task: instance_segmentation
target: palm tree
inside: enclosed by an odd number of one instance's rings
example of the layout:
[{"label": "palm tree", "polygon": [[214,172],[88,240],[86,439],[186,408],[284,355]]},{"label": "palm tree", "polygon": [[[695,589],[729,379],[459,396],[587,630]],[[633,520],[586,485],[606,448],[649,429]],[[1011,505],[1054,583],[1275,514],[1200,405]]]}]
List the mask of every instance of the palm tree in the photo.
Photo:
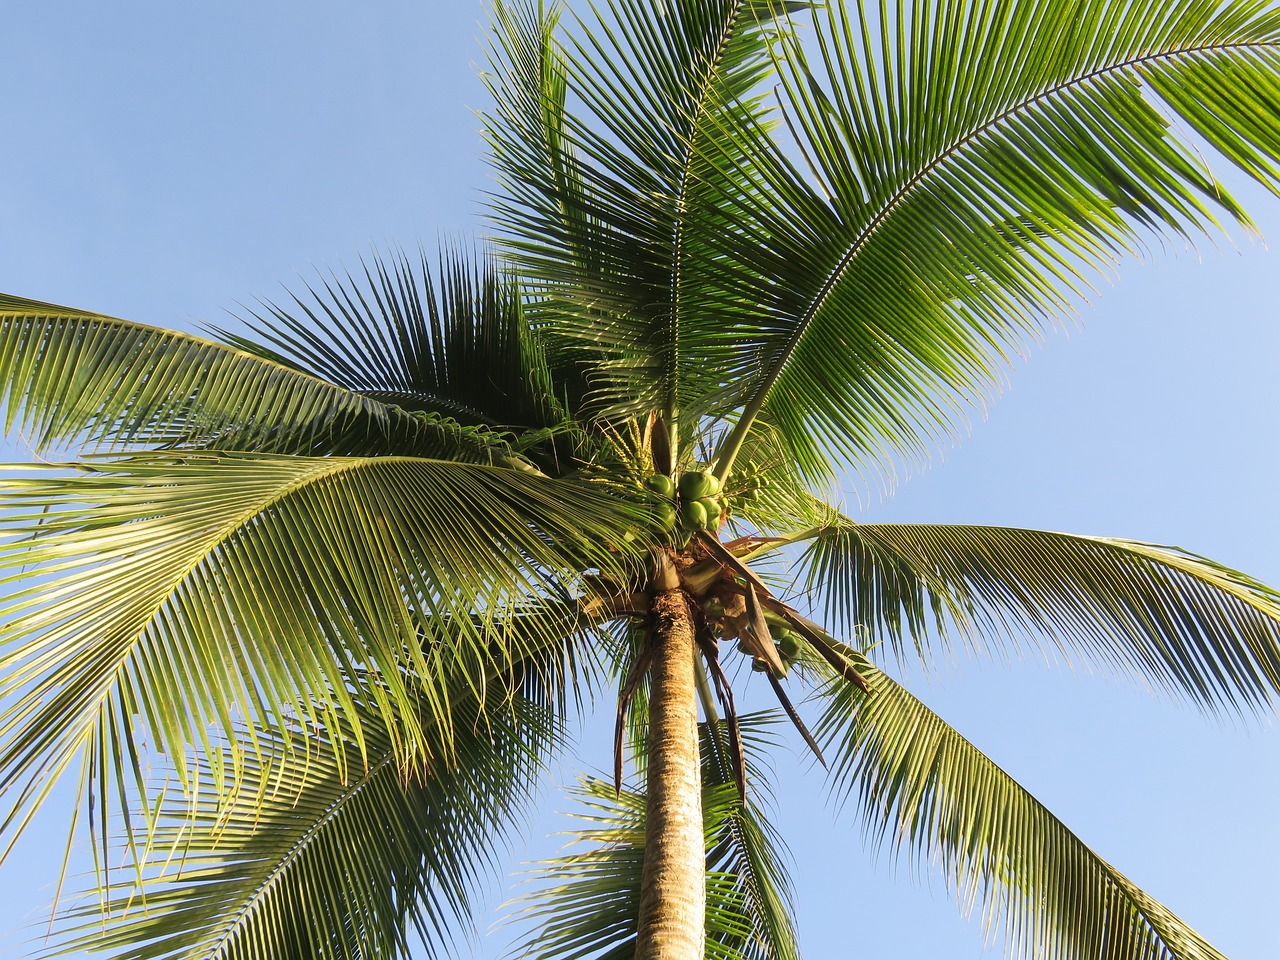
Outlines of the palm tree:
[{"label": "palm tree", "polygon": [[[414,932],[437,951],[584,697],[602,687],[619,693],[615,782],[584,784],[592,852],[549,865],[553,881],[529,905],[543,925],[530,956],[787,957],[796,953],[776,835],[764,813],[769,718],[739,709],[734,676],[755,670],[873,835],[934,861],[963,902],[983,900],[1017,952],[1039,957],[1217,957],[1211,946],[1082,843],[1016,783],[891,678],[886,669],[958,644],[977,653],[1014,645],[1132,676],[1214,711],[1267,711],[1280,685],[1280,596],[1248,577],[1185,551],[1130,541],[990,527],[854,523],[815,495],[846,467],[874,477],[928,453],[996,383],[1004,356],[1073,304],[1091,272],[1154,235],[1183,235],[1246,217],[1201,159],[1210,147],[1274,190],[1280,185],[1280,14],[1268,3],[946,0],[875,8],[765,0],[614,1],[579,20],[535,4],[495,4],[487,134],[498,179],[499,257],[388,257],[254,314],[255,336],[207,340],[14,297],[0,299],[0,349],[8,428],[73,461],[9,471],[0,761],[4,835],[10,846],[73,767],[101,879],[101,899],[66,916],[54,949],[107,948],[121,957],[403,956]],[[821,591],[812,610],[787,595],[792,581]],[[805,695],[820,704],[811,727],[792,704]],[[643,790],[622,783],[628,743]]]}]

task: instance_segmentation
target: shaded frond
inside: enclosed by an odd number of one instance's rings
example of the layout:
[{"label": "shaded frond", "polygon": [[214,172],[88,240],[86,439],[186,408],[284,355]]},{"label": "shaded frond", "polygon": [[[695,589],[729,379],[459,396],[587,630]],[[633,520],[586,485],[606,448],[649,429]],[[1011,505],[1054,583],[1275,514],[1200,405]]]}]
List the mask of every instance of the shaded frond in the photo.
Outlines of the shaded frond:
[{"label": "shaded frond", "polygon": [[275,359],[383,403],[454,418],[460,422],[519,433],[560,425],[566,417],[555,394],[544,350],[527,325],[518,285],[490,261],[477,262],[452,251],[443,253],[435,270],[422,252],[415,262],[403,253],[372,257],[357,275],[333,275],[306,286],[306,296],[292,295],[287,302],[264,304],[248,321],[264,343],[218,331],[241,349]]},{"label": "shaded frond", "polygon": [[[720,946],[750,960],[797,960],[799,952],[793,920],[795,909],[793,890],[787,872],[789,853],[765,806],[773,804],[769,789],[770,777],[755,758],[762,746],[772,746],[766,728],[777,719],[768,713],[738,717],[744,746],[753,744],[757,749],[744,751],[744,767],[750,791],[745,802],[735,793],[738,789],[733,771],[728,733],[724,720],[700,724],[701,753],[704,783],[714,787],[714,795],[704,795],[704,808],[716,803],[717,807],[704,815],[708,823],[708,873],[732,878],[735,895],[741,897],[744,914],[751,926],[722,937]],[[736,790],[731,802],[725,790],[731,786]]]},{"label": "shaded frond", "polygon": [[267,956],[281,960],[391,960],[407,955],[416,938],[432,957],[453,955],[452,942],[472,922],[473,893],[481,886],[542,769],[540,760],[561,736],[550,712],[505,696],[482,711],[460,704],[457,731],[427,767],[406,771],[376,717],[366,714],[363,752],[348,738],[338,745],[295,727],[293,737],[310,744],[300,752],[271,730],[255,730],[257,745],[234,778],[229,767],[203,764],[199,786],[192,797],[175,788],[155,800],[145,847],[111,877],[116,886],[80,896],[80,904],[61,913],[55,936],[40,955],[51,957],[82,950],[110,951],[115,960],[245,960]]},{"label": "shaded frond", "polygon": [[[633,956],[644,855],[645,794],[625,789],[616,795],[612,784],[590,779],[577,790],[583,808],[573,815],[589,824],[568,834],[580,850],[544,863],[531,882],[542,887],[516,901],[522,909],[510,919],[536,923],[536,932],[518,948],[520,956],[543,960],[572,960],[585,957],[625,960]],[[741,801],[730,772],[716,765],[714,749],[703,752],[703,809],[707,854],[706,957],[721,960],[781,960],[798,956],[791,920],[790,888],[783,867],[781,840],[755,803]],[[743,717],[745,730],[758,735],[767,718]],[[712,747],[705,723],[701,729],[704,747]],[[762,778],[762,771],[752,763],[751,777]]]}]

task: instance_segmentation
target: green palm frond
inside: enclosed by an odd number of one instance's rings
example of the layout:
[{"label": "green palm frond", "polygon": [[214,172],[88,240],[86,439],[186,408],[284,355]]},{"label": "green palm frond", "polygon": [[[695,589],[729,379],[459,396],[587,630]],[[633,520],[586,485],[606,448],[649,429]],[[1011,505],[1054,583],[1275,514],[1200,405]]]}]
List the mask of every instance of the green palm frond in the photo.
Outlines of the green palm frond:
[{"label": "green palm frond", "polygon": [[493,264],[446,250],[434,270],[421,252],[415,264],[403,252],[363,262],[361,275],[334,276],[307,286],[307,297],[293,295],[288,303],[265,303],[262,312],[252,310],[250,322],[262,343],[221,330],[219,334],[239,348],[272,359],[384,403],[515,433],[557,426],[564,421],[545,353],[525,320],[519,288]]},{"label": "green palm frond", "polygon": [[633,955],[643,861],[645,795],[628,790],[615,795],[613,787],[599,780],[584,780],[576,791],[581,807],[573,815],[588,824],[571,832],[572,842],[584,844],[586,852],[569,854],[544,863],[530,881],[543,887],[518,899],[519,913],[510,919],[537,924],[536,933],[524,938],[513,954],[531,960],[575,960],[589,956],[601,960],[625,960]]},{"label": "green palm frond", "polygon": [[832,513],[831,508],[814,496],[785,436],[769,422],[767,417],[757,418],[738,455],[733,472],[726,482],[723,495],[734,507],[734,514],[744,519],[760,532],[776,534],[827,523]]},{"label": "green palm frond", "polygon": [[760,305],[755,369],[742,385],[746,418],[764,406],[803,456],[815,441],[863,469],[881,473],[887,457],[925,457],[997,387],[1006,358],[1040,336],[1051,319],[1070,312],[1095,269],[1110,270],[1118,254],[1139,249],[1144,232],[1180,240],[1225,218],[1249,222],[1201,156],[1199,137],[1274,191],[1280,188],[1280,16],[1270,4],[1164,0],[1136,5],[1118,0],[957,0],[878,6],[852,1],[816,5],[806,30],[781,31],[779,65],[785,117],[808,164],[792,166],[784,144],[753,191],[744,191],[738,230],[725,234],[720,264],[739,275],[743,301]]},{"label": "green palm frond", "polygon": [[[544,863],[531,882],[542,887],[516,901],[522,910],[510,918],[536,923],[537,930],[520,949],[520,956],[545,960],[572,960],[588,956],[604,960],[625,960],[633,955],[644,857],[645,794],[625,789],[618,793],[602,780],[583,781],[577,792],[583,808],[573,815],[590,825],[571,832],[572,843],[587,848]],[[790,888],[783,867],[784,848],[767,818],[750,798],[744,802],[722,757],[727,745],[703,723],[703,811],[707,850],[706,957],[718,960],[789,960],[798,956],[791,920]],[[771,716],[742,717],[746,742],[758,741]],[[762,769],[749,760],[749,775],[756,788],[766,783]]]},{"label": "green palm frond", "polygon": [[[518,620],[542,602],[584,594],[594,620],[614,616],[580,573],[594,568],[623,583],[631,574],[624,548],[635,511],[596,487],[501,468],[408,458],[303,458],[172,453],[94,460],[73,474],[46,467],[0,484],[8,509],[9,537],[0,554],[12,592],[3,606],[0,657],[0,791],[7,797],[4,830],[10,843],[56,778],[81,755],[91,767],[107,739],[120,754],[95,768],[96,778],[127,779],[132,729],[140,722],[157,747],[169,753],[180,780],[192,785],[199,769],[187,765],[188,748],[207,758],[220,750],[238,763],[240,742],[221,743],[239,724],[288,730],[293,716],[339,737],[360,706],[372,710],[395,739],[400,760],[407,768],[429,759],[420,714],[449,730],[457,677],[478,693],[493,668],[507,668],[543,641],[554,644],[563,634],[563,617]],[[350,734],[360,746],[364,730],[357,725]]]},{"label": "green palm frond", "polygon": [[1114,671],[1186,698],[1208,710],[1266,710],[1280,691],[1280,594],[1237,572],[1180,549],[1126,540],[997,527],[923,524],[859,524],[847,522],[822,529],[802,561],[810,585],[824,585],[829,622],[843,630],[865,629],[874,641],[885,640],[900,657],[908,640],[923,658],[931,641],[954,630],[971,650],[1029,641],[1064,659]]},{"label": "green palm frond", "polygon": [[1039,960],[1220,960],[1226,959],[1166,908],[1101,859],[1015,781],[941,719],[853,649],[842,650],[870,682],[870,696],[836,680],[818,729],[831,759],[832,792],[856,805],[868,837],[941,870],[958,901],[969,910],[980,900],[988,927],[1000,931],[1011,954]]},{"label": "green palm frond", "polygon": [[773,67],[768,52],[780,29],[777,17],[784,5],[762,0],[676,0],[657,5],[610,2],[594,12],[600,21],[560,28],[558,9],[527,3],[497,5],[490,88],[497,102],[485,125],[501,187],[494,216],[507,233],[511,254],[547,298],[536,306],[538,322],[573,344],[594,369],[588,375],[605,408],[613,414],[664,411],[671,420],[678,410],[696,417],[725,385],[749,373],[738,345],[740,322],[755,320],[730,274],[707,269],[708,238],[733,227],[729,206],[742,190],[751,190],[752,147],[768,127],[764,82]]},{"label": "green palm frond", "polygon": [[276,362],[200,338],[63,307],[0,294],[0,401],[5,405],[5,430],[20,433],[36,450],[121,450],[130,446],[215,447],[277,452],[363,454],[392,452],[482,462],[500,462],[512,452],[506,438],[493,432],[463,427],[442,417],[420,415],[359,395]]},{"label": "green palm frond", "polygon": [[373,715],[364,715],[364,750],[349,736],[339,744],[294,727],[292,737],[309,745],[297,751],[276,730],[255,730],[257,746],[233,778],[229,766],[205,766],[194,796],[175,789],[157,798],[146,842],[106,890],[84,891],[77,906],[65,910],[42,956],[53,957],[80,951],[110,951],[115,960],[239,960],[267,956],[282,960],[387,960],[408,955],[415,933],[431,957],[452,955],[451,942],[472,922],[473,894],[493,867],[514,820],[519,821],[547,755],[561,738],[557,723],[548,709],[505,696],[482,711],[460,705],[456,732],[424,769],[404,770],[396,747]]}]

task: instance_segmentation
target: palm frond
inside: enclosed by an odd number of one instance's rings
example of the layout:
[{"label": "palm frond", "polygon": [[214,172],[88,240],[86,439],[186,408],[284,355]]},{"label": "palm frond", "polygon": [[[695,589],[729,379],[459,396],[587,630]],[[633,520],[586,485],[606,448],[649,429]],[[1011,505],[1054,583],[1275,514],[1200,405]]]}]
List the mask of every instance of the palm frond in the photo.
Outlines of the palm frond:
[{"label": "palm frond", "polygon": [[1114,671],[1214,710],[1266,710],[1280,694],[1280,594],[1240,573],[1180,549],[1125,540],[999,527],[919,524],[860,524],[846,522],[823,529],[802,560],[809,583],[825,585],[829,622],[844,630],[865,629],[874,641],[885,640],[900,657],[908,640],[923,659],[930,644],[954,630],[971,650],[1029,642],[1072,663]]},{"label": "palm frond", "polygon": [[[81,755],[96,779],[126,781],[139,770],[132,734],[139,725],[172,760],[179,780],[192,786],[199,770],[186,762],[188,748],[206,758],[220,751],[239,763],[240,739],[224,742],[240,724],[288,730],[294,715],[338,738],[359,705],[373,711],[391,734],[406,769],[427,761],[431,743],[417,718],[424,713],[448,732],[459,676],[478,695],[491,675],[564,636],[565,616],[517,619],[548,601],[565,600],[576,619],[612,619],[612,610],[581,574],[594,569],[625,583],[629,507],[595,487],[501,468],[408,458],[355,459],[220,455],[153,454],[93,461],[74,473],[38,468],[0,485],[8,510],[9,537],[0,550],[7,585],[25,584],[5,598],[0,636],[0,790],[6,797],[3,828],[10,844],[56,779]],[[350,733],[359,747],[365,730],[358,723]]]},{"label": "palm frond", "polygon": [[218,334],[242,350],[273,359],[373,399],[410,410],[451,417],[462,423],[518,433],[558,426],[566,418],[556,395],[544,350],[528,327],[517,285],[494,264],[445,250],[434,270],[422,252],[414,263],[403,253],[369,258],[358,275],[332,276],[307,285],[306,296],[293,295],[285,303],[265,303],[261,311],[250,311],[249,323],[262,343],[221,329]]},{"label": "palm frond", "polygon": [[[577,791],[583,808],[574,815],[589,824],[569,834],[586,849],[544,863],[532,881],[542,887],[516,901],[522,909],[511,918],[536,923],[537,931],[519,949],[519,956],[547,960],[573,960],[584,957],[619,960],[633,955],[644,857],[645,794],[630,790],[615,791],[612,784],[589,779]],[[791,920],[790,888],[783,867],[781,841],[759,808],[741,799],[730,771],[714,759],[725,750],[722,733],[714,733],[703,723],[703,807],[707,854],[706,957],[720,960],[781,960],[798,956]],[[769,717],[743,717],[748,742],[758,738]],[[749,774],[756,785],[765,783],[762,769],[750,762]]]},{"label": "palm frond", "polygon": [[545,756],[561,737],[554,714],[519,698],[504,697],[482,710],[460,704],[457,731],[424,769],[405,770],[395,744],[370,713],[363,716],[363,749],[348,735],[339,744],[295,726],[291,736],[310,745],[299,752],[277,731],[257,729],[243,770],[203,763],[199,785],[192,796],[173,788],[154,800],[145,848],[124,845],[133,855],[110,887],[87,892],[58,918],[57,933],[39,955],[53,957],[80,951],[110,951],[115,960],[245,960],[249,958],[373,960],[407,956],[414,938],[424,944],[430,957],[454,955],[450,945],[472,922],[473,897],[532,792]]},{"label": "palm frond", "polygon": [[[753,755],[771,740],[766,728],[777,720],[771,713],[738,717],[744,754],[744,771],[752,793],[744,800],[738,791],[730,801],[726,788],[738,790],[726,722],[715,719],[700,725],[704,783],[714,786],[714,794],[704,795],[704,816],[708,822],[708,875],[732,878],[734,896],[741,898],[744,914],[751,924],[720,938],[720,946],[750,960],[797,960],[799,953],[794,926],[794,893],[786,870],[788,854],[785,842],[774,826],[767,808],[773,802],[767,787],[771,779]],[[744,749],[754,743],[755,751]]]},{"label": "palm frond", "polygon": [[833,759],[831,781],[834,794],[855,804],[868,837],[941,871],[953,893],[967,911],[981,900],[987,926],[1000,931],[1011,954],[1041,960],[1220,960],[1226,959],[1166,908],[1101,859],[998,766],[858,652],[846,647],[844,652],[871,683],[869,696],[839,680],[832,685],[819,730]]},{"label": "palm frond", "polygon": [[824,524],[833,511],[812,494],[804,472],[798,464],[786,436],[771,424],[766,416],[756,419],[737,456],[732,475],[727,479],[723,497],[734,506],[734,517],[740,517],[762,533],[773,534]]},{"label": "palm frond", "polygon": [[511,444],[499,433],[466,427],[437,415],[419,415],[353,392],[271,360],[200,338],[63,307],[0,294],[0,379],[6,432],[19,432],[36,450],[122,450],[131,446],[206,447],[293,453],[397,453],[490,463],[511,455]]},{"label": "palm frond", "polygon": [[[1199,138],[1275,192],[1280,185],[1280,16],[1270,4],[1165,0],[1137,5],[1120,0],[959,0],[879,5],[850,0],[816,5],[807,30],[780,31],[778,68],[791,144],[782,143],[774,160],[755,158],[763,178],[742,196],[738,230],[724,234],[719,264],[738,275],[742,301],[759,305],[754,368],[740,383],[745,425],[759,409],[767,409],[804,459],[814,459],[814,444],[873,474],[897,457],[920,460],[962,427],[1000,385],[1004,364],[1078,304],[1093,276],[1154,235],[1178,244],[1222,221],[1249,222],[1201,154]],[[798,151],[809,163],[790,163]]]},{"label": "palm frond", "polygon": [[514,259],[539,286],[538,322],[576,346],[603,408],[612,415],[663,411],[672,422],[677,411],[696,420],[710,398],[747,371],[737,344],[739,319],[748,314],[732,276],[706,268],[707,239],[732,226],[726,208],[742,190],[750,190],[751,147],[767,127],[767,102],[762,94],[783,5],[763,0],[676,0],[657,5],[610,2],[595,11],[598,21],[561,27],[558,7],[498,3],[489,86],[497,105],[486,118],[486,130],[502,190],[494,211]]}]

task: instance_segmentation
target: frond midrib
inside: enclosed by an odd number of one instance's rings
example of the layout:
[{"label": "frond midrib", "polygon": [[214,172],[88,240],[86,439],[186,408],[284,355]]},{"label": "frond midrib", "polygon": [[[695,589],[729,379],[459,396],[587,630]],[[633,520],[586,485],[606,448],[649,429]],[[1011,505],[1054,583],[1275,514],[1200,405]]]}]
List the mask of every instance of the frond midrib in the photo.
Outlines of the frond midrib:
[{"label": "frond midrib", "polygon": [[665,376],[667,384],[664,397],[665,413],[673,428],[679,411],[679,391],[680,323],[679,308],[682,277],[681,262],[685,231],[685,209],[691,165],[697,156],[695,141],[701,130],[700,123],[707,114],[711,89],[728,46],[739,24],[742,11],[749,0],[737,0],[720,33],[715,53],[708,59],[694,99],[695,109],[689,120],[689,134],[685,139],[677,180],[676,205],[672,234],[671,309],[669,345],[671,361]]},{"label": "frond midrib", "polygon": [[231,943],[255,905],[263,900],[286,873],[291,865],[299,859],[323,829],[337,818],[346,804],[353,800],[395,761],[395,750],[388,749],[384,756],[373,765],[366,768],[365,774],[334,799],[292,844],[287,852],[274,863],[251,893],[246,897],[233,916],[228,918],[216,943],[208,947],[207,960],[217,960]]},{"label": "frond midrib", "polygon": [[[139,618],[139,627],[120,652],[110,674],[101,676],[101,686],[91,702],[97,709],[92,716],[99,716],[102,705],[118,686],[122,674],[127,668],[148,630],[179,588],[197,568],[257,516],[295,492],[315,482],[372,464],[393,461],[410,461],[419,462],[425,458],[399,457],[376,458],[317,458],[316,466],[276,487],[211,532],[202,542],[201,548],[167,582],[167,589],[157,589],[157,598]],[[270,462],[279,458],[244,457],[236,454],[237,461],[261,459]]]},{"label": "frond midrib", "polygon": [[1087,82],[1144,64],[1174,60],[1198,54],[1211,54],[1235,51],[1280,50],[1280,41],[1237,42],[1189,46],[1131,58],[1069,78],[1009,107],[969,130],[941,151],[893,192],[877,209],[834,266],[775,358],[759,389],[744,406],[744,422],[758,414],[784,371],[800,341],[862,250],[894,211],[941,166],[962,153],[982,135],[1021,115],[1044,100]]},{"label": "frond midrib", "polygon": [[390,406],[402,406],[393,397],[433,405],[433,412],[465,417],[481,425],[497,429],[513,429],[512,425],[503,423],[471,405],[449,397],[434,391],[401,390],[377,387],[373,388],[355,388],[353,392],[373,402]]}]

